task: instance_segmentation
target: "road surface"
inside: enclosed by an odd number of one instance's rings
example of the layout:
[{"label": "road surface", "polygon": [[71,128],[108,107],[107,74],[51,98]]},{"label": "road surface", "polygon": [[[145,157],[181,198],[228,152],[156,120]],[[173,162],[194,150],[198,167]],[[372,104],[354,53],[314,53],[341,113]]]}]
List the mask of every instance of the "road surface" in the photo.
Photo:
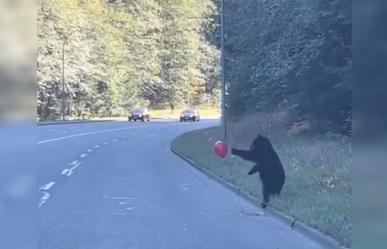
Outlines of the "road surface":
[{"label": "road surface", "polygon": [[265,215],[250,215],[256,213],[263,213],[260,209],[243,200],[226,188],[197,170],[170,152],[170,142],[178,135],[191,130],[217,125],[218,121],[203,120],[199,123],[160,122],[140,123],[115,122],[38,126],[38,156],[36,161],[31,163],[37,166],[38,174],[38,225],[38,249],[322,249],[317,244],[278,221]]}]

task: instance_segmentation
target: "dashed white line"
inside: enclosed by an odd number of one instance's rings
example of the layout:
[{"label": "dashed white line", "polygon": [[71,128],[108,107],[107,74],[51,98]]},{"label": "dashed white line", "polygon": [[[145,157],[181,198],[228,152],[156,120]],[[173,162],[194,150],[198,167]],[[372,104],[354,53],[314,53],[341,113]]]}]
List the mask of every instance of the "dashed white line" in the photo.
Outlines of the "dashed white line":
[{"label": "dashed white line", "polygon": [[51,189],[56,183],[57,182],[52,182],[54,181],[50,182],[41,186],[40,189],[40,191],[47,191]]},{"label": "dashed white line", "polygon": [[113,139],[112,142],[115,143],[113,142],[118,142],[118,139]]},{"label": "dashed white line", "polygon": [[63,175],[70,176],[73,174],[75,169],[81,165],[81,163],[79,162],[72,167],[73,168],[67,169],[62,170],[61,174]]},{"label": "dashed white line", "polygon": [[83,154],[79,157],[83,158],[88,156],[88,154]]},{"label": "dashed white line", "polygon": [[137,209],[139,207],[127,207],[126,210],[130,211],[131,210]]},{"label": "dashed white line", "polygon": [[80,161],[76,160],[72,162],[67,165],[73,165],[71,166],[78,164],[79,162]]},{"label": "dashed white line", "polygon": [[184,191],[188,190],[188,184],[183,184],[179,185],[179,188]]},{"label": "dashed white line", "polygon": [[38,205],[39,209],[45,202],[46,204],[46,202],[50,197],[50,193],[46,192],[47,191],[42,191],[43,196],[42,196]]},{"label": "dashed white line", "polygon": [[94,150],[92,149],[88,149],[87,152],[90,153]]},{"label": "dashed white line", "polygon": [[108,145],[110,143],[108,142],[104,142],[104,145]]},{"label": "dashed white line", "polygon": [[120,213],[116,212],[118,213],[113,213],[110,215],[117,216],[124,216],[128,215],[124,213]]},{"label": "dashed white line", "polygon": [[40,198],[40,202],[38,204],[39,209],[50,197],[50,193],[48,191],[57,183],[52,181],[41,186],[39,190],[42,192],[42,197]]},{"label": "dashed white line", "polygon": [[100,145],[96,145],[92,148],[96,149],[100,148]]}]

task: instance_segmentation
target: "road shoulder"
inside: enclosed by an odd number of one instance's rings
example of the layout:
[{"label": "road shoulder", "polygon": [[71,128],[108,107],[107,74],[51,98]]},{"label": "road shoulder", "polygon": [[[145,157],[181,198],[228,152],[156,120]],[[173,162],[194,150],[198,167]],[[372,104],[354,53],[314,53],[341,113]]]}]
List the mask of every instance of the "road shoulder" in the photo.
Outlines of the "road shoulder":
[{"label": "road shoulder", "polygon": [[[313,228],[298,220],[271,207],[267,207],[265,210],[268,214],[286,224],[294,228],[294,230],[299,232],[321,245],[322,247],[332,249],[344,249],[347,247],[342,247],[337,241],[330,237],[325,235],[318,230]],[[219,176],[204,167],[195,161],[178,151],[173,142],[172,141],[170,148],[173,153],[198,170],[203,173],[207,175],[221,184],[247,201],[258,207],[259,205],[258,200],[249,194],[237,188]]]}]

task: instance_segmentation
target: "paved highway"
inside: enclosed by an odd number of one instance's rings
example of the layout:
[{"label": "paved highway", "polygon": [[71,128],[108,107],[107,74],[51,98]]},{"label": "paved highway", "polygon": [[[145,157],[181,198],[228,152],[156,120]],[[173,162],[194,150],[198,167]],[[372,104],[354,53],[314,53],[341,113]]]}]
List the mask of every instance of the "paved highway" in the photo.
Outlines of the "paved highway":
[{"label": "paved highway", "polygon": [[178,135],[191,130],[217,125],[218,121],[203,120],[199,123],[181,123],[169,121],[144,123],[112,122],[37,126],[37,156],[35,161],[30,163],[36,166],[38,197],[37,203],[38,249],[321,249],[321,247],[302,235],[293,231],[286,225],[266,215],[250,215],[262,211],[197,170],[170,152],[170,142]]}]

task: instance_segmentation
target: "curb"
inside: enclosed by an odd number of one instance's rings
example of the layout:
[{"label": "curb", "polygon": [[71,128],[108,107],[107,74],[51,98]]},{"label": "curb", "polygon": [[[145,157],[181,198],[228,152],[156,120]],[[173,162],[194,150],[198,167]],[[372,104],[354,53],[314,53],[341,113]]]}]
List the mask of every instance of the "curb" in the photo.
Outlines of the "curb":
[{"label": "curb", "polygon": [[67,124],[71,124],[88,123],[107,122],[112,122],[116,120],[70,120],[68,121],[51,121],[37,122],[36,124],[39,126],[56,125]]},{"label": "curb", "polygon": [[[323,247],[327,249],[347,249],[346,247],[342,247],[337,241],[332,238],[309,226],[299,221],[295,218],[285,214],[273,208],[267,207],[265,210],[268,214],[286,224],[287,224],[295,230],[306,236],[319,244]],[[186,162],[194,167],[201,172],[208,175],[212,179],[216,181],[255,206],[259,206],[259,202],[250,195],[246,193],[241,191],[234,186],[227,182],[225,180],[206,169],[202,167],[195,161],[185,156],[181,153],[176,150],[171,143],[170,149],[173,153],[182,159]]]}]

